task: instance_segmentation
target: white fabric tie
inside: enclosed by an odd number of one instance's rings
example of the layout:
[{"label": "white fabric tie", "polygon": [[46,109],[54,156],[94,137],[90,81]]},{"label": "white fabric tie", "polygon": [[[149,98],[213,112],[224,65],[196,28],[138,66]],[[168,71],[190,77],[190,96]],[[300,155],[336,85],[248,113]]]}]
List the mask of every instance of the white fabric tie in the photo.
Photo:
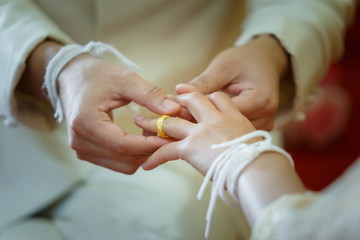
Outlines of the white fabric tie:
[{"label": "white fabric tie", "polygon": [[[230,141],[210,146],[213,149],[219,149],[226,148],[226,150],[217,157],[211,165],[205,177],[198,194],[197,198],[200,200],[203,196],[206,187],[212,178],[213,183],[211,191],[210,200],[206,216],[206,223],[205,237],[208,238],[212,221],[212,217],[216,202],[217,196],[219,196],[227,203],[235,207],[239,207],[239,197],[237,191],[237,182],[240,175],[246,167],[262,153],[270,151],[277,152],[285,156],[294,168],[294,163],[292,157],[285,151],[279,147],[275,146],[272,142],[271,136],[267,131],[258,130]],[[256,137],[263,137],[264,140],[249,144],[243,143]],[[225,193],[225,187],[232,198],[236,201],[235,203],[229,200]]]},{"label": "white fabric tie", "polygon": [[49,99],[55,111],[54,116],[58,122],[62,122],[64,116],[62,104],[58,93],[57,84],[57,80],[64,66],[68,63],[74,58],[80,55],[85,53],[89,54],[94,57],[99,58],[111,62],[119,62],[128,68],[135,71],[139,71],[140,68],[131,61],[124,55],[114,47],[110,45],[99,42],[90,42],[84,46],[77,44],[72,44],[66,45],[60,49],[58,53],[51,59],[46,68],[44,79],[44,83],[42,88],[46,90]]}]

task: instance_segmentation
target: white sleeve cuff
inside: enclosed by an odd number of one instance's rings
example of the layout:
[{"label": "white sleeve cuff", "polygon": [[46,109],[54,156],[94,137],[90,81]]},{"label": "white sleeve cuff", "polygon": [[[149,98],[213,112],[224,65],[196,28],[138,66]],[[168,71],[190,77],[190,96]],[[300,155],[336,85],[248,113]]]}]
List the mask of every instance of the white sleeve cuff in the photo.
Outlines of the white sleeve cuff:
[{"label": "white sleeve cuff", "polygon": [[94,57],[103,59],[112,62],[119,62],[129,69],[133,70],[138,71],[140,68],[132,62],[124,55],[120,52],[114,47],[110,45],[104,43],[98,42],[90,42],[84,46],[77,44],[73,44],[67,45],[61,48],[57,54],[51,59],[47,66],[45,76],[43,88],[47,93],[50,101],[55,111],[54,117],[56,118],[58,122],[62,122],[64,117],[63,109],[61,101],[59,97],[57,86],[57,80],[60,73],[66,64],[76,57],[84,53],[87,53]]},{"label": "white sleeve cuff", "polygon": [[9,125],[18,123],[18,103],[14,94],[16,86],[26,66],[26,59],[34,48],[47,38],[67,44],[73,41],[65,34],[51,21],[30,1],[15,1],[11,0],[3,2],[0,6],[0,46],[2,46],[2,53],[0,56],[0,70],[1,74],[0,87],[0,118],[4,119],[4,124]]}]

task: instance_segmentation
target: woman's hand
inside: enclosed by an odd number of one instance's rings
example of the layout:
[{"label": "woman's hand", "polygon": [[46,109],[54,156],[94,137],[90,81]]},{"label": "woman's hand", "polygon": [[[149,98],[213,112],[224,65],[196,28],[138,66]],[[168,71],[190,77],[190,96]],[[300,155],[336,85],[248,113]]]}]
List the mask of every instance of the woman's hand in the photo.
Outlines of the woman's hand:
[{"label": "woman's hand", "polygon": [[[211,150],[211,145],[231,140],[251,132],[255,130],[255,128],[248,119],[244,117],[226,94],[218,92],[207,96],[196,92],[177,96],[173,96],[175,100],[192,114],[197,123],[193,123],[185,119],[174,117],[170,117],[165,120],[163,126],[164,131],[172,138],[172,142],[161,147],[151,156],[148,159],[142,166],[146,170],[152,169],[165,162],[172,160],[182,159],[188,162],[204,175],[213,161],[221,152],[221,150]],[[141,117],[136,117],[136,124],[147,131],[156,132],[156,119],[148,119]]]}]

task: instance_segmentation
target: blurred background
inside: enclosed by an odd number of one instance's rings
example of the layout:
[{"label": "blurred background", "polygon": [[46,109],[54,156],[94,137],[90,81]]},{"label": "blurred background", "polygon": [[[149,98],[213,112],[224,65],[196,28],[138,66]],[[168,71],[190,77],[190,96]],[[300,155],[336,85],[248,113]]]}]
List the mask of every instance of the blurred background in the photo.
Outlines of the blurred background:
[{"label": "blurred background", "polygon": [[296,169],[307,187],[313,190],[320,190],[326,187],[345,171],[360,155],[360,12],[358,9],[356,20],[347,32],[345,44],[345,53],[342,59],[331,66],[327,74],[322,81],[319,93],[314,101],[310,106],[306,114],[307,118],[304,122],[291,124],[285,131],[285,148],[294,158],[296,165]]}]

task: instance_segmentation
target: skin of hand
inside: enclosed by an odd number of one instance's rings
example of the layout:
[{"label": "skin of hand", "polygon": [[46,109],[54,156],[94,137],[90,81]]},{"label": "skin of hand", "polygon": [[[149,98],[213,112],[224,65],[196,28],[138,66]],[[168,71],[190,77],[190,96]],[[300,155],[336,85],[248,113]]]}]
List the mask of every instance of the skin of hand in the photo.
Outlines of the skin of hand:
[{"label": "skin of hand", "polygon": [[[133,101],[158,114],[175,114],[180,111],[180,105],[168,99],[166,94],[162,89],[147,82],[134,72],[111,63],[83,54],[72,59],[61,72],[58,79],[59,94],[63,105],[65,118],[67,123],[70,146],[75,150],[78,158],[126,174],[133,174],[149,156],[167,141],[155,136],[132,135],[125,132],[112,121],[112,110],[124,106]],[[28,66],[19,84],[19,88],[44,100],[44,96],[41,90],[45,68],[49,60],[53,57],[62,45],[48,41],[38,46],[28,59]]]},{"label": "skin of hand", "polygon": [[[231,140],[256,130],[248,119],[244,117],[226,94],[219,92],[211,94],[207,96],[195,92],[173,97],[194,116],[196,123],[177,117],[170,117],[165,120],[163,126],[164,131],[171,137],[168,144],[164,145],[155,152],[142,166],[146,170],[150,170],[170,160],[183,159],[205,176],[212,163],[223,150],[215,150],[211,149],[211,145]],[[238,193],[240,197],[240,204],[250,225],[254,223],[262,213],[265,207],[284,194],[299,193],[306,191],[305,187],[292,167],[284,156],[276,152],[264,152],[245,168],[237,182]],[[151,119],[140,116],[135,119],[137,125],[148,131],[156,132],[156,119]],[[249,143],[261,140],[262,139],[251,139]]]},{"label": "skin of hand", "polygon": [[111,113],[112,110],[124,106],[133,101],[141,105],[158,114],[174,114],[180,110],[180,106],[167,98],[166,93],[162,89],[147,82],[134,72],[102,60],[91,57],[87,55],[82,55],[72,60],[62,71],[58,78],[60,93],[66,118],[69,128],[69,134],[71,147],[77,152],[78,158],[89,161],[95,164],[100,165],[119,172],[130,174],[135,172],[138,168],[148,157],[151,153],[167,142],[154,136],[129,135],[118,126],[112,122]]},{"label": "skin of hand", "polygon": [[218,91],[222,91],[228,94],[237,107],[252,123],[257,129],[270,130],[273,128],[275,115],[277,111],[279,103],[279,85],[280,81],[288,72],[289,65],[287,54],[278,41],[273,37],[269,35],[261,35],[253,39],[244,45],[230,48],[225,50],[216,56],[206,69],[198,76],[186,84],[178,84],[175,91],[179,94],[197,91],[206,94]]},{"label": "skin of hand", "polygon": [[[163,126],[166,133],[173,138],[166,144],[159,148],[142,166],[146,170],[153,169],[159,165],[171,160],[183,159],[189,163],[204,175],[213,161],[219,155],[220,151],[210,149],[211,145],[231,140],[256,130],[250,121],[241,114],[231,100],[226,94],[219,92],[213,93],[207,96],[197,92],[193,93],[173,96],[174,99],[191,113],[197,123],[178,117],[170,117],[165,120]],[[140,116],[135,119],[137,125],[147,131],[156,132],[156,119],[145,118]]]}]

